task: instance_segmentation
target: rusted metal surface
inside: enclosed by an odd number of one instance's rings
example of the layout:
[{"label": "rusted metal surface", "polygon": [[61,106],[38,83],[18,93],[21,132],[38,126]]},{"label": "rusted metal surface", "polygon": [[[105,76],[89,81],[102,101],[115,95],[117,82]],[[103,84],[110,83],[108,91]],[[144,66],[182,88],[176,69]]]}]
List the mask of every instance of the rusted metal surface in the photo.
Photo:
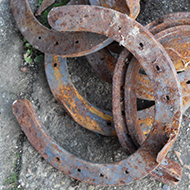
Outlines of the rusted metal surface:
[{"label": "rusted metal surface", "polygon": [[[137,84],[136,86],[137,94],[137,98],[139,98],[149,100],[154,100],[153,90],[152,89],[151,84],[147,76],[147,75],[142,74],[138,74]],[[189,98],[187,99],[185,98],[189,97],[190,93],[190,88],[188,84],[190,78],[187,76],[190,76],[190,70],[187,66],[187,68],[183,68],[185,69],[181,72],[178,72],[178,76],[182,91],[183,103],[184,111],[186,111],[186,107],[188,107],[189,103]],[[176,57],[173,57],[173,61],[175,58]],[[187,49],[188,51],[188,48]]]},{"label": "rusted metal surface", "polygon": [[[89,102],[83,97],[82,97],[74,86],[70,78],[67,66],[66,58],[52,55],[45,54],[45,69],[48,82],[51,90],[53,94],[56,99],[67,111],[75,121],[85,128],[103,135],[109,136],[116,135],[114,126],[113,125],[113,118],[112,113],[98,108]],[[144,134],[147,134],[150,130],[153,124],[154,118],[154,113],[150,108],[142,111],[138,111],[139,120],[143,126],[142,129]],[[133,147],[135,145],[130,145]]]},{"label": "rusted metal surface", "polygon": [[[45,10],[55,2],[55,0],[43,0],[41,4],[37,10],[35,14],[37,16],[41,15],[44,10]],[[87,0],[71,0],[66,4],[69,5],[88,5],[89,3],[89,1]]]},{"label": "rusted metal surface", "polygon": [[[109,111],[102,110],[96,107],[90,103],[83,97],[79,93],[72,83],[67,68],[66,58],[56,56],[46,55],[45,64],[45,68],[48,82],[51,90],[54,96],[61,105],[67,110],[74,120],[82,126],[92,131],[99,133],[103,135],[110,136],[115,135],[115,131],[113,125],[113,120],[112,113],[108,112]],[[141,127],[144,134],[148,134],[153,124],[154,118],[154,105],[153,107],[137,112],[138,116]],[[179,74],[179,81],[183,81],[184,89],[186,92],[189,87],[187,83],[188,81],[188,76],[189,72],[188,70]],[[184,92],[183,96],[185,103],[183,107],[183,113],[189,106],[189,94]],[[150,82],[146,76],[147,82],[149,83],[149,87],[151,86]]]},{"label": "rusted metal surface", "polygon": [[[178,72],[178,78],[182,89],[183,107],[182,112],[183,114],[190,105],[190,98],[189,94],[190,94],[189,88],[190,90],[189,81],[190,71],[188,63],[189,51],[188,37],[190,34],[190,28],[190,25],[180,26],[170,28],[158,33],[160,41],[164,46],[167,52],[169,49],[168,53],[171,57],[176,69],[177,70],[182,72]],[[139,92],[142,92],[141,97],[145,99],[148,99],[147,93],[148,89],[152,89],[151,86],[150,82],[147,76],[142,74],[140,79],[139,75],[140,76],[139,74],[138,77],[136,87],[136,91],[139,96]],[[148,132],[151,127],[154,120],[154,114],[149,115],[147,115],[143,114],[143,112],[147,113],[147,111],[150,113],[152,111],[144,110],[140,112],[141,114],[138,113],[138,118],[142,118],[143,115],[143,120],[139,120],[142,129],[142,125],[144,130],[143,132],[144,134]],[[149,99],[150,99],[154,100],[153,91],[150,97],[149,95]],[[145,89],[142,84],[146,84]],[[139,129],[135,129],[139,132],[140,133]],[[154,109],[154,105],[152,109],[153,111]],[[148,127],[147,124],[151,124]],[[150,92],[153,90],[148,90]],[[144,92],[144,97],[143,95]]]},{"label": "rusted metal surface", "polygon": [[139,1],[141,0],[116,0],[118,1],[112,0],[109,1],[105,0],[89,0],[91,5],[100,6],[113,9],[120,12],[128,15],[132,18],[135,19],[138,15],[140,11],[140,5]]},{"label": "rusted metal surface", "polygon": [[[37,16],[41,15],[44,10],[45,10],[55,2],[55,0],[43,0],[41,4],[37,10],[35,14]],[[69,5],[84,5],[82,4],[86,5],[89,4],[89,1],[87,0],[71,0],[66,4]]]},{"label": "rusted metal surface", "polygon": [[[145,27],[153,34],[154,34],[157,39],[163,37],[159,35],[156,35],[156,34],[166,29],[177,26],[185,25],[189,25],[190,23],[190,14],[189,12],[186,12],[182,13],[173,13],[163,16],[160,18],[152,22],[146,26]],[[113,57],[113,55],[107,51],[106,56],[105,53],[100,51],[97,55],[90,54],[88,60],[91,65],[94,69],[103,79],[109,83],[111,83],[113,74],[113,69],[114,69],[113,65],[118,61]],[[138,75],[139,79],[137,82],[137,97],[140,98],[144,99],[153,100],[152,88],[150,88],[150,83],[147,79],[147,77],[140,74]],[[184,68],[181,61],[180,64],[176,65],[177,72],[178,71],[185,69]],[[116,43],[114,44],[114,53],[120,53],[120,50],[119,52],[115,52],[117,50],[122,48]],[[183,49],[183,54],[182,52],[181,58],[186,56],[182,55],[189,54],[188,48],[187,50]],[[172,57],[172,53],[168,47],[167,46],[166,50],[168,54]],[[103,71],[99,70],[99,69],[98,65],[101,63]],[[112,62],[111,67],[106,63],[112,60]],[[184,59],[184,63],[188,63],[188,61]],[[188,43],[188,39],[185,43],[186,44]],[[180,43],[178,47],[181,47]],[[93,60],[93,62],[90,62],[90,60]],[[91,58],[90,56],[92,56],[92,59]],[[113,48],[110,49],[113,50]]]},{"label": "rusted metal surface", "polygon": [[[136,94],[136,76],[139,71],[139,64],[134,62],[136,61],[134,60],[133,60],[127,71],[127,74],[125,86],[125,109],[126,123],[131,137],[137,146],[142,144],[145,139],[145,137],[143,133],[139,124],[137,115]],[[177,52],[183,49],[183,42],[186,40],[185,35],[186,37],[186,32],[189,31],[190,27],[188,26],[179,26],[177,27],[173,27],[169,29],[167,29],[161,32],[160,36],[163,36],[163,41],[167,43],[170,42],[173,44],[172,51]],[[168,102],[170,100],[169,96],[165,98]],[[173,61],[175,65],[175,58],[173,55]],[[178,45],[175,44],[176,40]],[[133,106],[129,107],[128,104]],[[178,57],[180,56],[177,56],[178,60],[179,59]],[[188,47],[187,45],[187,49],[188,51]],[[182,36],[183,36],[184,34],[184,38]],[[178,55],[180,55],[179,52]],[[181,34],[179,35],[176,34]],[[179,36],[180,36],[180,40],[179,37]],[[167,39],[166,41],[164,40]]]},{"label": "rusted metal surface", "polygon": [[[183,97],[188,96],[189,92],[189,88],[187,84],[188,78],[184,78],[183,76],[188,76],[190,65],[189,67],[190,59],[190,46],[188,42],[189,37],[190,33],[189,31],[190,29],[189,25],[185,25],[181,26],[178,26],[166,29],[156,34],[155,36],[160,42],[166,50],[168,54],[171,58],[173,63],[180,78],[180,79],[184,79],[184,81],[179,80],[182,87],[182,91]],[[139,74],[137,88],[138,98],[153,100],[154,100],[153,92],[149,81],[147,77]],[[189,104],[189,102],[185,101],[184,102],[184,107],[187,107]]]},{"label": "rusted metal surface", "polygon": [[101,50],[91,54],[87,55],[86,57],[88,61],[88,62],[91,66],[102,79],[109,83],[112,83],[112,77],[114,68],[117,60],[111,54],[107,48],[105,48]]},{"label": "rusted metal surface", "polygon": [[56,1],[54,0],[43,0],[41,4],[37,10],[35,14],[36,16],[41,15],[42,12],[44,11]]},{"label": "rusted metal surface", "polygon": [[[113,40],[105,37],[105,36],[85,32],[81,33],[60,33],[49,29],[44,26],[42,26],[34,16],[30,8],[29,4],[27,0],[22,1],[20,0],[14,0],[16,1],[11,0],[11,5],[15,19],[20,30],[23,35],[31,44],[33,46],[37,49],[45,53],[51,54],[62,55],[68,57],[73,57],[87,55],[95,52],[105,47],[110,44]],[[112,8],[121,10],[127,12],[128,8],[122,4],[127,4],[123,1],[119,2],[120,1],[115,1],[111,3]],[[46,0],[42,2],[42,4],[36,14],[39,15],[49,6],[55,1],[53,0]],[[87,0],[82,0],[78,1],[74,0],[69,3],[69,5],[74,4],[83,4],[88,3]],[[131,17],[133,18],[137,16],[139,12],[135,9],[131,8],[130,13]],[[104,6],[110,6],[105,3]],[[133,10],[137,12],[132,13]]]},{"label": "rusted metal surface", "polygon": [[126,2],[130,12],[129,15],[131,18],[136,18],[140,11],[140,0],[132,0],[134,1],[130,0],[126,0]]},{"label": "rusted metal surface", "polygon": [[[128,183],[138,179],[143,176],[146,175],[146,171],[144,172],[141,171],[145,168],[151,168],[151,165],[146,166],[150,157],[147,157],[143,154],[144,150],[139,149],[137,152],[130,156],[126,159],[119,162],[112,163],[108,164],[101,164],[89,162],[79,158],[71,154],[58,145],[49,135],[47,131],[43,125],[39,122],[37,117],[32,108],[31,103],[27,100],[19,100],[14,102],[13,107],[13,112],[27,137],[31,143],[40,154],[52,165],[56,168],[62,171],[68,175],[81,181],[84,181],[88,183],[106,185],[116,185]],[[172,166],[166,159],[163,164]],[[158,169],[157,175],[159,176],[160,174]],[[141,172],[139,176],[139,169]]]},{"label": "rusted metal surface", "polygon": [[33,46],[37,49],[45,53],[58,55],[62,55],[68,57],[82,56],[91,53],[95,52],[103,48],[112,42],[113,40],[108,38],[104,36],[91,33],[79,33],[81,32],[73,33],[61,33],[54,30],[51,30],[42,25],[34,16],[27,0],[11,0],[11,6],[13,13],[15,19],[18,27],[23,35],[30,43]]},{"label": "rusted metal surface", "polygon": [[[161,24],[165,30],[156,34],[162,43],[167,43],[166,47],[173,57],[179,57],[171,61],[168,55],[164,49],[146,29],[126,15],[110,9],[93,6],[66,6],[52,9],[49,16],[50,25],[62,35],[73,34],[72,38],[75,38],[77,34],[81,35],[85,32],[91,32],[107,36],[103,41],[86,51],[84,43],[78,53],[69,40],[62,54],[56,52],[59,56],[51,55],[54,50],[52,47],[45,51],[46,66],[46,71],[51,90],[57,99],[77,122],[88,129],[106,135],[115,135],[111,113],[96,108],[83,98],[77,91],[73,85],[68,74],[66,62],[66,58],[60,56],[63,55],[68,57],[86,55],[97,50],[102,48],[113,40],[116,40],[121,45],[128,49],[122,53],[116,65],[113,84],[113,107],[117,106],[117,110],[113,108],[114,120],[116,124],[116,131],[121,143],[128,153],[134,153],[126,159],[116,163],[110,164],[101,164],[88,162],[70,154],[54,142],[36,116],[29,101],[25,100],[16,101],[13,105],[13,111],[23,130],[35,148],[41,153],[43,157],[55,167],[69,175],[79,180],[94,184],[107,185],[116,185],[129,183],[150,174],[154,178],[171,185],[177,184],[181,177],[181,169],[179,165],[165,156],[177,137],[179,130],[183,110],[182,103],[189,106],[189,91],[183,90],[184,98],[183,102],[179,84],[172,61],[183,59],[182,61],[184,69],[188,68],[189,62],[189,56],[181,56],[180,49],[173,48],[172,43],[177,44],[181,36],[176,36],[177,32],[173,28],[169,28],[166,19]],[[147,74],[155,99],[155,108],[149,108],[147,112],[155,110],[153,128],[150,132],[148,137],[146,138],[139,123],[138,114],[142,114],[140,118],[143,118],[143,113],[137,112],[136,101],[136,82],[140,64]],[[49,31],[48,35],[57,31],[48,29],[38,24],[34,31],[30,22],[39,24],[31,12],[28,2],[25,0],[21,13],[25,12],[24,17],[20,17],[20,12],[12,0],[13,14],[18,20],[22,20],[20,27],[23,33],[27,36],[26,31],[35,35],[43,31]],[[114,1],[112,5],[123,13],[127,3],[128,6],[128,14],[133,18],[137,17],[130,12],[138,14],[139,10],[139,1],[133,2],[127,1]],[[106,69],[100,70],[99,75],[106,80],[111,82],[109,75],[114,66],[114,59],[104,64],[108,57],[104,60],[103,59],[98,63],[103,65]],[[108,51],[104,48],[95,59],[92,55],[90,61],[101,59],[102,54],[109,55]],[[129,66],[126,62],[126,58],[130,59],[129,51],[136,57],[139,63],[134,58]],[[48,37],[44,32],[43,35],[38,35],[38,41],[46,37],[47,45],[52,39],[48,41]],[[189,80],[185,81],[188,71],[182,75],[184,86],[188,84]],[[103,0],[97,0],[100,5],[110,6],[108,2]],[[38,44],[34,37],[27,41],[34,45]],[[56,40],[53,46],[60,47],[60,42]],[[156,23],[149,27],[158,31]],[[167,41],[174,35],[176,38],[171,42]],[[124,84],[125,75],[130,73]],[[45,1],[44,6],[47,6],[50,1]],[[78,45],[79,40],[74,39]],[[94,40],[98,36],[94,34]],[[98,70],[97,64],[94,69]],[[122,8],[117,5],[122,4]],[[173,25],[177,22],[173,20]],[[178,61],[175,66],[179,65]]]},{"label": "rusted metal surface", "polygon": [[[138,150],[142,150],[146,152],[146,161],[149,163],[147,168],[142,167],[138,174],[143,176],[146,170],[147,174],[160,165],[160,164],[166,155],[169,149],[176,139],[179,129],[181,118],[181,110],[182,102],[180,88],[173,64],[163,48],[153,37],[148,31],[139,24],[132,20],[127,16],[112,10],[100,7],[80,6],[68,6],[66,10],[64,7],[52,9],[49,15],[49,22],[52,27],[59,31],[88,31],[103,34],[119,42],[130,51],[136,57],[143,67],[149,77],[154,90],[154,94],[157,99],[156,104],[156,109],[154,126],[149,136]],[[113,110],[116,105],[114,100],[118,98],[116,94],[113,97]],[[78,22],[79,18],[84,18],[82,22]],[[101,17],[95,17],[96,13]],[[72,19],[72,23],[68,21]],[[151,164],[151,171],[149,167]],[[64,14],[64,20],[62,19]],[[118,137],[119,133],[117,133]]]},{"label": "rusted metal surface", "polygon": [[[120,56],[116,65],[114,79],[113,78],[114,83],[113,96],[117,96],[117,100],[113,103],[114,107],[113,109],[115,113],[114,117],[115,127],[117,131],[118,137],[122,146],[126,151],[127,152],[134,153],[138,146],[134,146],[133,141],[127,128],[124,107],[124,88],[123,88],[125,81],[125,75],[128,65],[128,60],[126,59],[128,56],[128,51],[124,50]],[[152,177],[158,180],[168,184],[171,185],[175,185],[181,180],[182,172],[180,167],[178,163],[175,162],[167,157],[166,156],[163,162],[162,162],[160,166],[150,173],[148,174]],[[150,132],[150,128],[153,124],[155,112],[154,107],[149,108],[142,111],[138,111],[138,115],[139,123],[140,124],[142,129],[145,134]],[[146,126],[150,124],[149,128]],[[133,146],[130,145],[132,144]]]},{"label": "rusted metal surface", "polygon": [[184,25],[190,25],[190,13],[188,12],[179,12],[177,13],[173,13],[165,15],[154,21],[147,25],[146,27],[151,33],[155,35],[157,33],[166,29],[177,26]]},{"label": "rusted metal surface", "polygon": [[[114,126],[113,125],[113,118],[112,113],[98,108],[89,102],[83,97],[80,94],[74,86],[70,78],[69,73],[67,69],[67,65],[66,58],[52,55],[45,54],[45,69],[48,82],[51,90],[53,94],[56,99],[67,111],[75,121],[85,128],[103,135],[109,136],[116,135]],[[154,118],[154,110],[152,113],[153,106],[152,110],[151,108],[140,111],[138,111],[139,122],[141,122],[143,133],[148,134],[153,124]],[[131,142],[131,145],[134,150],[134,146]],[[127,143],[130,144],[130,142]]]},{"label": "rusted metal surface", "polygon": [[115,130],[114,130],[112,114],[108,111],[102,110],[89,103],[86,99],[79,94],[77,90],[74,86],[70,78],[67,66],[66,58],[52,55],[45,54],[45,69],[48,82],[51,90],[54,96],[57,100],[68,112],[77,123],[86,128],[90,130],[104,135],[111,136],[115,135]]}]

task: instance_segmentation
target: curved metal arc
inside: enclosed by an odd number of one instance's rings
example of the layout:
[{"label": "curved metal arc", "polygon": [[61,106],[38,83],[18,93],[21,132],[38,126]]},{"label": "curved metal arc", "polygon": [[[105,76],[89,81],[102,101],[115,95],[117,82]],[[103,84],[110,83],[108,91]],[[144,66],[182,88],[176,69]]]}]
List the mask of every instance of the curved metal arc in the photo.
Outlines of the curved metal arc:
[{"label": "curved metal arc", "polygon": [[140,0],[125,0],[130,12],[129,16],[134,19],[137,17],[140,11]]},{"label": "curved metal arc", "polygon": [[[124,108],[124,96],[123,92],[122,94],[121,86],[124,86],[124,81],[126,70],[126,63],[125,63],[127,51],[125,49],[121,54],[116,65],[113,80],[114,84],[113,93],[113,97],[117,97],[113,105],[113,111],[114,117],[115,127],[120,143],[127,153],[129,152],[129,154],[134,152],[137,148],[133,145],[133,147],[129,145],[133,144],[133,141],[130,136],[130,134],[127,127],[126,126],[126,122]],[[178,163],[177,163],[170,159],[166,157],[165,158],[158,168],[148,174],[152,177],[164,183],[171,185],[175,185],[181,180],[182,172],[181,168]],[[139,123],[145,125],[143,126],[141,125],[143,132],[150,133],[150,128],[153,124],[155,112],[155,107],[152,106],[151,108],[140,111],[139,110],[137,114],[139,119]],[[119,100],[123,100],[122,102]]]},{"label": "curved metal arc", "polygon": [[[174,27],[184,25],[190,25],[190,13],[186,12],[182,13],[178,13],[173,13],[163,16],[156,20],[145,26],[152,34],[156,35],[155,37],[160,39],[161,40],[164,35],[161,31]],[[101,50],[94,55],[92,54],[87,56],[87,58],[89,62],[94,69],[99,75],[104,80],[111,84],[112,80],[112,79],[114,67],[113,66],[117,61],[109,51],[103,51]],[[141,99],[154,100],[153,92],[150,83],[147,76],[139,74],[138,76],[139,78],[137,82],[137,97]],[[185,62],[187,63],[189,62],[185,57],[181,55],[181,60],[184,60],[177,63],[181,66],[176,66],[177,71],[179,71],[186,70],[185,66]],[[176,54],[166,47],[166,51],[169,53],[170,57],[176,57]],[[183,96],[187,93],[184,87],[182,90]],[[184,100],[184,105],[186,108],[187,101]],[[111,60],[112,64],[108,64]],[[157,34],[161,32],[163,34]],[[186,53],[188,53],[188,50],[186,50]],[[101,68],[99,68],[99,65],[101,65]],[[185,41],[188,42],[188,40]],[[184,57],[185,59],[182,58]],[[183,64],[184,61],[184,65]]]},{"label": "curved metal arc", "polygon": [[79,158],[71,154],[58,145],[49,135],[47,131],[43,125],[39,122],[37,117],[32,108],[31,103],[27,100],[16,100],[13,105],[13,112],[22,128],[22,129],[28,138],[30,142],[41,155],[52,165],[56,168],[62,171],[68,175],[81,181],[98,185],[117,185],[129,183],[140,178],[141,176],[136,168],[138,167],[144,170],[145,167],[147,167],[142,158],[141,150],[140,149],[134,154],[126,159],[119,162],[112,163],[108,164],[101,164],[89,162]]},{"label": "curved metal arc", "polygon": [[173,27],[177,26],[186,25],[190,25],[190,12],[179,12],[175,13],[171,13],[163,16],[148,24],[146,27],[151,33],[155,35],[156,34],[163,30]]},{"label": "curved metal arc", "polygon": [[[82,97],[74,86],[70,78],[67,68],[66,58],[53,55],[45,54],[45,69],[48,82],[51,90],[53,94],[56,99],[67,111],[75,121],[85,128],[103,135],[109,136],[116,135],[114,126],[113,125],[113,118],[112,113],[98,108],[93,105],[87,101],[84,97]],[[139,122],[143,123],[143,133],[147,134],[150,130],[153,124],[154,118],[154,112],[150,109],[146,109],[138,112]],[[130,141],[129,143],[133,150],[135,150],[134,146]],[[150,120],[150,115],[153,115]],[[127,153],[133,152],[132,150]],[[145,117],[145,111],[147,115]]]},{"label": "curved metal arc", "polygon": [[[35,14],[36,16],[41,15],[42,12],[44,11],[56,1],[54,0],[43,0],[41,4],[38,8]],[[71,0],[66,4],[69,5],[80,5],[84,4],[84,5],[86,4],[87,5],[89,4],[88,0]]]},{"label": "curved metal arc", "polygon": [[[170,59],[160,44],[156,42],[152,35],[138,23],[132,20],[127,16],[112,10],[100,7],[80,6],[70,6],[66,8],[53,8],[49,15],[49,23],[56,29],[62,31],[89,31],[103,34],[114,39],[130,50],[138,59],[142,65],[154,85],[155,81],[161,80],[159,84],[155,84],[154,91],[155,96],[160,98],[160,105],[156,104],[156,108],[158,112],[156,112],[155,119],[158,122],[154,124],[154,129],[139,150],[143,150],[141,153],[142,158],[146,153],[146,160],[150,159],[151,164],[143,169],[138,171],[138,176],[143,176],[147,174],[158,166],[164,158],[168,150],[175,140],[178,133],[181,120],[181,106],[182,102],[179,83],[178,83],[174,68]],[[170,103],[165,105],[165,99],[162,97],[167,96],[168,90],[174,90],[176,93],[170,96]],[[156,69],[148,67],[151,65],[163,67],[162,72],[157,73]],[[158,111],[162,108],[168,110],[167,114],[163,117],[161,112]],[[171,129],[171,131],[164,131],[162,124]],[[166,77],[171,82],[167,84],[164,81]],[[159,130],[163,132],[158,137],[157,133]],[[81,18],[84,18],[82,22],[76,21]],[[98,13],[101,18],[94,17]],[[152,52],[154,52],[154,57],[150,57]],[[149,145],[154,144],[153,150]],[[147,60],[146,65],[142,60]],[[73,23],[68,22],[72,18]],[[62,18],[63,14],[64,16],[64,24]],[[171,75],[167,76],[168,71]],[[55,17],[58,13],[59,17]],[[161,138],[163,142],[159,142]],[[77,20],[73,19],[77,17]],[[146,44],[150,44],[147,47]],[[170,125],[172,121],[173,125]]]},{"label": "curved metal arc", "polygon": [[113,126],[112,114],[110,112],[102,110],[96,107],[91,104],[84,98],[79,94],[77,90],[74,86],[70,78],[67,67],[67,63],[66,58],[53,55],[45,54],[45,69],[48,82],[51,90],[54,96],[57,100],[69,113],[76,122],[81,125],[90,130],[104,135],[109,136],[115,135],[115,130]]},{"label": "curved metal arc", "polygon": [[[70,78],[67,68],[66,58],[57,56],[54,56],[46,54],[45,57],[45,69],[48,82],[51,90],[54,96],[57,100],[68,112],[75,121],[85,128],[103,135],[110,136],[115,135],[115,129],[113,126],[113,118],[112,113],[108,112],[109,111],[102,110],[89,103],[87,100],[82,97],[74,86]],[[148,134],[150,131],[154,121],[155,106],[137,112],[139,120],[142,130],[144,134]],[[178,74],[180,76],[179,80],[185,81],[185,86],[188,87],[186,83],[188,80],[188,73],[185,72]],[[185,97],[186,101],[183,105],[187,105],[190,100],[189,96]],[[128,142],[132,148],[130,149],[135,150],[133,145],[131,143],[131,142]],[[183,112],[184,113],[186,109],[184,109]],[[129,153],[134,151],[128,151]]]},{"label": "curved metal arc", "polygon": [[11,6],[16,23],[24,37],[29,41],[29,43],[37,49],[45,53],[60,55],[68,57],[73,57],[87,55],[91,53],[95,52],[105,47],[110,44],[113,40],[108,38],[104,36],[91,33],[72,33],[61,33],[57,31],[49,29],[45,27],[36,19],[34,15],[27,0],[11,0]]}]

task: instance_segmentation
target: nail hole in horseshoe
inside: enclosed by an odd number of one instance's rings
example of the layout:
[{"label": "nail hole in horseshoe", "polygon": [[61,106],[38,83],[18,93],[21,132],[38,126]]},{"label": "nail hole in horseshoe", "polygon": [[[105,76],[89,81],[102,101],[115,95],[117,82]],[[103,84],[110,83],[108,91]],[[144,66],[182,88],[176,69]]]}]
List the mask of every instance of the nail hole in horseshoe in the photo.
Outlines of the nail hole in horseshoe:
[{"label": "nail hole in horseshoe", "polygon": [[118,28],[120,31],[122,27],[120,26],[118,26]]},{"label": "nail hole in horseshoe", "polygon": [[80,42],[77,40],[76,39],[75,44],[78,44]]},{"label": "nail hole in horseshoe", "polygon": [[170,99],[168,95],[166,95],[166,96],[167,101],[171,100]]},{"label": "nail hole in horseshoe", "polygon": [[56,42],[55,45],[59,45],[59,42]]},{"label": "nail hole in horseshoe", "polygon": [[76,170],[79,172],[81,172],[81,169],[79,168]]},{"label": "nail hole in horseshoe", "polygon": [[59,157],[54,158],[57,159],[55,160],[59,162],[60,160],[60,158]]},{"label": "nail hole in horseshoe", "polygon": [[100,177],[104,177],[105,176],[101,173],[100,172]]},{"label": "nail hole in horseshoe", "polygon": [[186,84],[190,84],[190,80],[189,79],[186,83]]},{"label": "nail hole in horseshoe", "polygon": [[125,172],[125,174],[128,174],[129,173],[126,169]]},{"label": "nail hole in horseshoe", "polygon": [[142,50],[144,49],[144,45],[141,41],[139,44],[139,49]]},{"label": "nail hole in horseshoe", "polygon": [[54,63],[54,67],[57,67],[57,63]]},{"label": "nail hole in horseshoe", "polygon": [[158,24],[161,24],[165,21],[161,18],[160,18],[157,20]]},{"label": "nail hole in horseshoe", "polygon": [[108,121],[107,124],[109,126],[111,126],[111,121]]},{"label": "nail hole in horseshoe", "polygon": [[157,65],[156,67],[157,71],[160,71],[160,67]]}]

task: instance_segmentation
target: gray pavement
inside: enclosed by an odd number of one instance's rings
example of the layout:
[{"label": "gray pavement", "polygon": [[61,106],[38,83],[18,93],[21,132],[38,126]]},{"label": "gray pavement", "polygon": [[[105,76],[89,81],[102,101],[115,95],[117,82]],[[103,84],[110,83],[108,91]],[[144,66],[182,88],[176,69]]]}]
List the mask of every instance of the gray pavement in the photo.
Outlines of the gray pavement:
[{"label": "gray pavement", "polygon": [[[151,189],[179,189],[184,190],[190,189],[190,109],[184,114],[180,134],[178,138],[168,154],[168,156],[180,163],[183,169],[183,177],[180,183],[174,187],[170,187],[159,182],[153,179],[148,176],[138,181],[128,185],[112,187],[95,186],[75,180],[54,168],[42,158],[38,152],[33,148],[23,133],[12,112],[12,103],[17,99],[24,98],[28,98],[32,103],[40,121],[47,127],[48,131],[58,144],[77,156],[84,159],[95,162],[111,162],[118,161],[126,157],[125,153],[118,142],[117,138],[103,137],[86,130],[73,121],[67,113],[55,100],[48,86],[44,70],[43,61],[38,64],[29,64],[25,70],[21,69],[24,65],[23,53],[25,53],[23,47],[23,38],[16,25],[11,12],[9,0],[0,0],[0,61],[1,65],[0,76],[0,170],[0,189],[52,190],[105,190],[142,189],[146,190]],[[69,59],[69,70],[73,81],[76,87],[83,96],[92,103],[103,109],[111,110],[111,85],[107,84],[99,78],[86,61],[85,57]],[[145,25],[160,16],[171,12],[184,11],[190,11],[190,0],[142,0],[141,13],[138,18],[139,22]],[[181,164],[174,151],[181,153],[181,158],[183,163]],[[35,8],[37,0],[30,0],[31,5]]]}]

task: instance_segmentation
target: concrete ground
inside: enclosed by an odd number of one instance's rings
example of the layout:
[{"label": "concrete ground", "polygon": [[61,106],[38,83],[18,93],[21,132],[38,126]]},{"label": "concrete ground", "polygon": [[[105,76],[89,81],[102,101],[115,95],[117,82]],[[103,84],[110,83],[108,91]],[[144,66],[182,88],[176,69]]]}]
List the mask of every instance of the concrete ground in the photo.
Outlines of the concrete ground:
[{"label": "concrete ground", "polygon": [[[54,168],[42,158],[38,152],[33,148],[23,133],[12,112],[12,103],[16,100],[22,98],[27,98],[31,101],[40,120],[47,128],[52,137],[62,146],[69,151],[79,157],[94,162],[109,162],[118,161],[126,157],[125,153],[118,142],[117,138],[103,137],[86,130],[73,121],[63,108],[56,102],[48,86],[44,70],[43,61],[38,64],[26,64],[22,56],[25,52],[23,38],[17,27],[11,12],[10,5],[10,0],[0,0],[0,61],[1,65],[0,74],[0,168],[0,189],[52,190],[105,190],[142,189],[146,190],[151,189],[165,189],[190,190],[190,145],[189,141],[190,135],[190,109],[186,111],[183,117],[182,125],[179,136],[167,156],[180,163],[183,169],[183,177],[177,186],[173,187],[163,184],[153,179],[148,176],[138,181],[131,184],[121,186],[111,187],[96,186],[75,180]],[[73,82],[80,93],[92,103],[103,109],[111,110],[111,85],[107,84],[99,78],[86,61],[85,57],[69,59],[69,69]],[[190,0],[141,0],[141,12],[137,20],[144,25],[161,16],[171,12],[184,11],[190,11]],[[32,6],[34,9],[38,0],[30,0]],[[181,153],[180,162],[174,151]]]}]

